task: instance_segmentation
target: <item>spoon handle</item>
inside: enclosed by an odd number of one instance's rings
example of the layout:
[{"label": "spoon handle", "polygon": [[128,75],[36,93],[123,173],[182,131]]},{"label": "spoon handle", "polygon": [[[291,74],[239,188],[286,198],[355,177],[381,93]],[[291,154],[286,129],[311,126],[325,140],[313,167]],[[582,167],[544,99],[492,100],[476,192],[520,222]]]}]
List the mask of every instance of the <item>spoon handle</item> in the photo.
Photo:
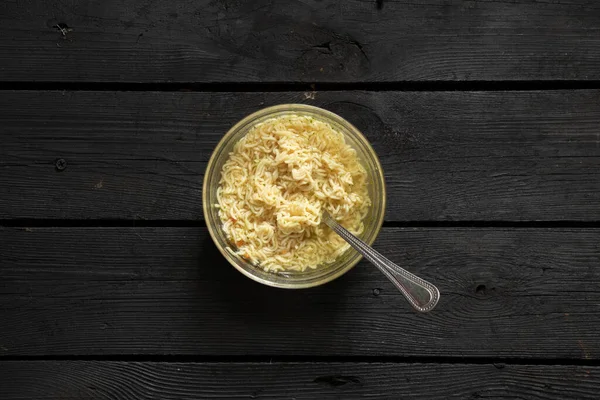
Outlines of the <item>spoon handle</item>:
[{"label": "spoon handle", "polygon": [[333,230],[355,249],[378,268],[402,293],[413,307],[418,311],[423,312],[431,311],[436,305],[440,296],[439,291],[436,286],[424,280],[400,267],[382,255],[343,227],[326,212],[323,212],[323,221]]}]

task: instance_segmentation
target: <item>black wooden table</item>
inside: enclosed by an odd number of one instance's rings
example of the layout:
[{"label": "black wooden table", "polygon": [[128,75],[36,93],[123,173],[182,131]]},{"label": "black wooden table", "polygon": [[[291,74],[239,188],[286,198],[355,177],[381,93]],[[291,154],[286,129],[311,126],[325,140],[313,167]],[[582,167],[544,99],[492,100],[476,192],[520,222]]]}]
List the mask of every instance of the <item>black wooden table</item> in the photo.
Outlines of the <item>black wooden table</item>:
[{"label": "black wooden table", "polygon": [[[8,0],[0,5],[0,399],[355,398],[489,398],[598,399],[600,388],[600,3],[581,0],[557,1],[352,0],[338,1],[146,0]],[[375,247],[393,260],[438,285],[443,297],[432,314],[416,314],[380,273],[363,262],[345,276],[322,287],[296,291],[269,288],[250,281],[226,263],[210,240],[202,214],[201,185],[207,161],[219,138],[240,118],[265,106],[294,102],[312,104],[337,112],[360,128],[372,143],[383,163],[388,187],[386,222]]]}]

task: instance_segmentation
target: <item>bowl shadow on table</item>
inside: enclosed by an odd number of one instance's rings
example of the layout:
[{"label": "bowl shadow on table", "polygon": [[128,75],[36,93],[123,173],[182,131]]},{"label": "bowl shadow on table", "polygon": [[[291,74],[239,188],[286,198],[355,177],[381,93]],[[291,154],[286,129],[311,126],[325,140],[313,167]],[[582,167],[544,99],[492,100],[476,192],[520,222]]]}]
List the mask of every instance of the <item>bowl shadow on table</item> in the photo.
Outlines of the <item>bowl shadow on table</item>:
[{"label": "bowl shadow on table", "polygon": [[[204,241],[198,258],[199,262],[198,268],[204,269],[201,275],[207,278],[198,281],[198,297],[212,299],[223,313],[222,318],[226,318],[239,329],[234,335],[239,338],[241,330],[250,335],[256,334],[256,338],[279,338],[284,334],[289,354],[304,352],[311,338],[319,338],[319,348],[329,348],[328,339],[339,338],[340,333],[331,331],[330,327],[335,326],[335,319],[348,311],[346,305],[346,291],[351,289],[344,277],[318,287],[306,289],[283,289],[266,286],[244,276],[226,261],[208,236]],[[223,331],[224,342],[228,333]],[[216,321],[203,321],[209,323]]]}]

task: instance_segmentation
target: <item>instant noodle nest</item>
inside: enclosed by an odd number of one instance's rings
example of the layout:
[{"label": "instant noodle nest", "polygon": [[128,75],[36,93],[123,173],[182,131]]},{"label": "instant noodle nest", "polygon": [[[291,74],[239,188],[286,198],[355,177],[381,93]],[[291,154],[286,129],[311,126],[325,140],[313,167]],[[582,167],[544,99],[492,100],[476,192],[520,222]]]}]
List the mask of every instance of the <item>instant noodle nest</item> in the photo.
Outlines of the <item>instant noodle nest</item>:
[{"label": "instant noodle nest", "polygon": [[356,235],[360,235],[364,228],[363,220],[367,214],[371,203],[367,188],[367,173],[359,161],[356,151],[345,142],[343,134],[334,129],[330,124],[304,115],[286,115],[268,119],[252,127],[245,136],[236,143],[222,169],[217,195],[220,219],[227,238],[234,244],[238,255],[268,272],[291,271],[300,271],[317,268],[321,265],[332,262],[349,247],[345,241],[321,222],[322,211],[326,210],[345,227]]}]

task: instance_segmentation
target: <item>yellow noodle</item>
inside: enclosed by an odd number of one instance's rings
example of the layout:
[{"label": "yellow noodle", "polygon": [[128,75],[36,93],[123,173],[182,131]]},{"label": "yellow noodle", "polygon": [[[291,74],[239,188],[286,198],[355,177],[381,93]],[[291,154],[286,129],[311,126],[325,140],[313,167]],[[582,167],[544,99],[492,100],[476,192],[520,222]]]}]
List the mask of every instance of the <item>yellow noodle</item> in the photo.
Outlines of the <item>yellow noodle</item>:
[{"label": "yellow noodle", "polygon": [[234,147],[223,167],[220,183],[217,193],[219,212],[224,232],[237,249],[237,253],[267,271],[301,271],[331,262],[348,248],[347,243],[320,221],[322,210],[326,210],[344,226],[358,236],[364,229],[363,220],[371,203],[368,195],[366,171],[359,162],[356,151],[346,144],[343,135],[326,123],[307,116],[289,115],[269,119],[253,127]]}]

